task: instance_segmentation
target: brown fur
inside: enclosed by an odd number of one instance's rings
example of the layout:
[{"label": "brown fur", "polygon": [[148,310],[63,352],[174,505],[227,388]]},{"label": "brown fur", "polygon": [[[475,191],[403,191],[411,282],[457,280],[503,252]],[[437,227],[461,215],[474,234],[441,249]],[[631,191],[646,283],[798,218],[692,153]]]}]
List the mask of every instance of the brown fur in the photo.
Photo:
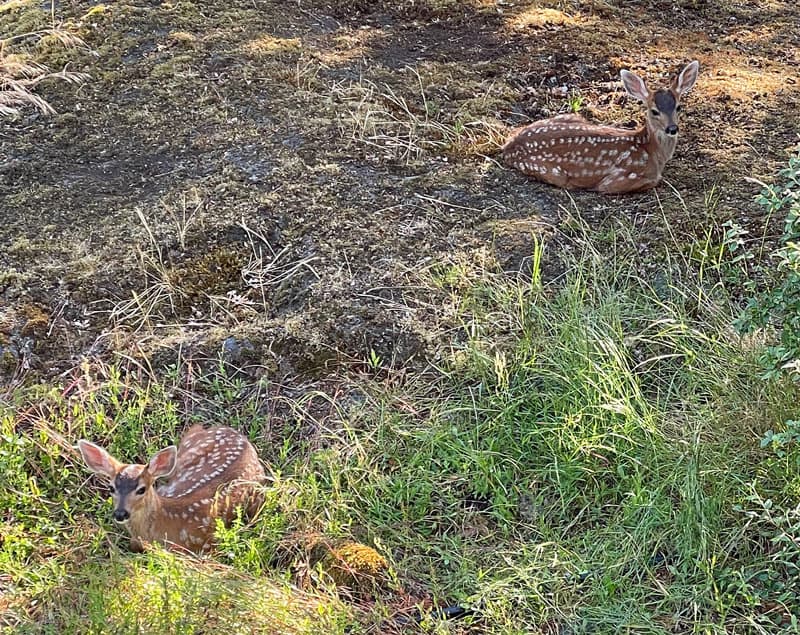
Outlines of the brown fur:
[{"label": "brown fur", "polygon": [[[108,478],[115,506],[114,517],[129,515],[123,521],[131,537],[131,548],[139,551],[146,542],[159,542],[171,547],[197,552],[212,546],[216,518],[227,524],[234,518],[237,506],[243,506],[246,516],[255,513],[263,501],[259,485],[265,481],[265,472],[252,445],[240,432],[228,427],[205,428],[196,424],[184,434],[177,449],[171,446],[155,454],[147,465],[121,463],[97,445],[84,440],[79,441],[78,446],[85,462],[91,470]],[[168,478],[164,484],[155,485],[159,478]]]},{"label": "brown fur", "polygon": [[644,103],[647,109],[646,124],[635,131],[592,124],[578,115],[563,115],[539,121],[513,131],[503,147],[503,157],[507,164],[541,181],[570,189],[587,189],[607,193],[633,192],[652,188],[660,181],[665,164],[673,154],[677,139],[677,128],[680,99],[693,87],[700,65],[695,61],[686,66],[674,80],[668,90],[650,91],[642,79],[624,69],[621,74],[627,93]]}]

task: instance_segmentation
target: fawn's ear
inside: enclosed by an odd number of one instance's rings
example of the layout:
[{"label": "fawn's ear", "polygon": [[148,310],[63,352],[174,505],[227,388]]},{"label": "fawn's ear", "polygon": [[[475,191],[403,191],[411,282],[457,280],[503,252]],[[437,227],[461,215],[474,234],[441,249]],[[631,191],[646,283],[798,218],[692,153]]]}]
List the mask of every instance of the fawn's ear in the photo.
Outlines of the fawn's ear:
[{"label": "fawn's ear", "polygon": [[113,457],[101,447],[93,443],[86,440],[78,440],[78,447],[84,461],[91,471],[106,476],[109,480],[113,480],[118,472],[122,464]]},{"label": "fawn's ear", "polygon": [[699,72],[699,62],[695,60],[684,67],[676,79],[673,80],[671,88],[676,95],[680,98],[694,86]]},{"label": "fawn's ear", "polygon": [[645,83],[644,80],[634,73],[624,69],[620,72],[621,80],[627,93],[632,97],[642,102],[646,102],[650,96],[650,92]]},{"label": "fawn's ear", "polygon": [[175,470],[177,463],[177,448],[173,445],[159,451],[151,458],[147,469],[153,478],[159,478],[169,476]]}]

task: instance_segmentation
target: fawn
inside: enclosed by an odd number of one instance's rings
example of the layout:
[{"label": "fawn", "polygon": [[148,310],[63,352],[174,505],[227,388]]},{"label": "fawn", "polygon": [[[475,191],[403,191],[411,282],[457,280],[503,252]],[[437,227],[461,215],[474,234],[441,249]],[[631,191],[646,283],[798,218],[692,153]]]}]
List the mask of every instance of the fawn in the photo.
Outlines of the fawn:
[{"label": "fawn", "polygon": [[[196,424],[184,433],[177,448],[173,445],[157,452],[146,465],[121,463],[102,448],[86,440],[79,440],[78,446],[84,461],[90,470],[106,477],[109,481],[114,504],[113,519],[126,526],[131,538],[131,549],[141,551],[146,542],[160,542],[169,547],[198,552],[212,545],[217,517],[226,523],[234,518],[237,506],[243,506],[246,514],[251,516],[264,501],[259,485],[266,480],[265,473],[254,448],[247,438],[233,428],[221,426],[207,429]],[[156,481],[161,478],[168,478],[166,483],[156,486]]]},{"label": "fawn", "polygon": [[585,189],[608,193],[621,193],[645,190],[653,187],[660,181],[665,164],[673,154],[677,140],[680,100],[694,86],[699,70],[699,61],[693,61],[684,67],[668,88],[651,92],[640,77],[627,70],[621,70],[621,79],[627,93],[632,97],[644,103],[647,109],[646,124],[636,131],[592,124],[579,115],[563,115],[538,121],[513,131],[502,148],[503,158],[510,166],[547,183],[571,189]]}]

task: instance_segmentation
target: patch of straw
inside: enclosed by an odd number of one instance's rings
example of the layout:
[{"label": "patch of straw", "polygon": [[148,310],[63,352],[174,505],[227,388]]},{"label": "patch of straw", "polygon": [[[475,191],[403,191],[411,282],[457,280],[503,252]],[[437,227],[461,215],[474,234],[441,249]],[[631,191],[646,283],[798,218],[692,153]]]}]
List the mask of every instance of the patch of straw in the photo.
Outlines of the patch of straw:
[{"label": "patch of straw", "polygon": [[55,72],[45,65],[32,60],[31,45],[45,40],[58,42],[66,48],[86,48],[85,42],[76,35],[62,28],[54,28],[22,34],[0,40],[0,117],[19,117],[25,107],[31,107],[46,115],[56,114],[55,109],[44,99],[34,92],[38,84],[46,80],[59,80],[77,84],[86,81],[91,77],[86,73],[70,71],[65,67],[60,71]]}]

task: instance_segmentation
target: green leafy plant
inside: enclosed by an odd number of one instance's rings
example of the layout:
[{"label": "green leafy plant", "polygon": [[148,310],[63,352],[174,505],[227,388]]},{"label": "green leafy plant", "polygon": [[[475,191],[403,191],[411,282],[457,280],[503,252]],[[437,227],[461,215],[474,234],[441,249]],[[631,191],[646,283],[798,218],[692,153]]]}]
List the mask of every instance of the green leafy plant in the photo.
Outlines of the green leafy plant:
[{"label": "green leafy plant", "polygon": [[246,571],[256,575],[261,575],[267,570],[280,541],[284,538],[288,527],[288,518],[280,511],[278,497],[274,491],[269,490],[265,492],[265,500],[256,520],[249,524],[243,519],[241,507],[237,509],[236,519],[229,527],[225,526],[220,519],[216,519],[215,536],[218,542],[219,551],[227,562],[241,571]]},{"label": "green leafy plant", "polygon": [[[747,537],[763,540],[770,545],[764,561],[755,566],[743,564],[718,576],[717,583],[721,596],[741,606],[749,605],[763,607],[756,620],[771,630],[762,632],[797,632],[800,621],[795,609],[797,585],[800,581],[800,568],[797,564],[800,551],[796,538],[800,530],[800,510],[793,506],[785,506],[773,500],[754,493],[732,509],[747,518]],[[776,607],[776,610],[762,610],[768,607]]]},{"label": "green leafy plant", "polygon": [[371,348],[369,352],[369,357],[367,361],[368,366],[372,371],[376,372],[380,370],[382,366],[383,362],[381,355],[377,354],[375,350]]},{"label": "green leafy plant", "polygon": [[570,94],[568,101],[570,112],[575,113],[579,112],[582,106],[583,102],[583,98],[578,91],[574,90]]},{"label": "green leafy plant", "polygon": [[775,341],[766,347],[760,358],[766,379],[786,375],[796,379],[800,378],[800,155],[790,157],[788,166],[779,172],[776,185],[766,185],[756,200],[769,217],[776,214],[785,214],[784,229],[781,240],[782,245],[773,255],[778,264],[778,281],[774,287],[751,299],[737,322],[737,328],[742,332],[750,332],[760,329],[775,335]]}]

